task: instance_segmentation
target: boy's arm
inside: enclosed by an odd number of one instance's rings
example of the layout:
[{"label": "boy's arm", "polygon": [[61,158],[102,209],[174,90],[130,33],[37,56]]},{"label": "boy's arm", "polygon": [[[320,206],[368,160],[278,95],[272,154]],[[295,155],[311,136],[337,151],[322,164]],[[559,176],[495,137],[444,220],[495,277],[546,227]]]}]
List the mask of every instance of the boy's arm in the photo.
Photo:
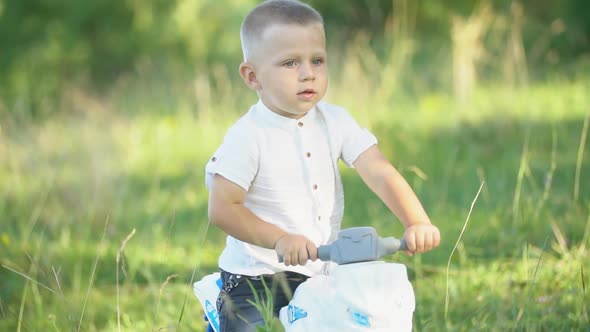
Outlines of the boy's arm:
[{"label": "boy's arm", "polygon": [[387,206],[400,220],[406,228],[404,236],[408,245],[408,251],[422,253],[428,251],[439,245],[440,241],[440,234],[438,229],[431,223],[429,218],[415,194],[407,182],[381,152],[375,144],[359,156],[353,164],[355,168],[363,180],[367,185]]},{"label": "boy's arm", "polygon": [[294,234],[290,234],[278,227],[259,218],[247,208],[243,204],[246,192],[243,188],[216,173],[213,178],[210,188],[208,207],[208,214],[210,222],[220,228],[226,233],[237,239],[251,244],[269,249],[273,249],[284,258],[285,265],[305,265],[308,259],[317,260],[317,249],[314,243],[303,236]]}]

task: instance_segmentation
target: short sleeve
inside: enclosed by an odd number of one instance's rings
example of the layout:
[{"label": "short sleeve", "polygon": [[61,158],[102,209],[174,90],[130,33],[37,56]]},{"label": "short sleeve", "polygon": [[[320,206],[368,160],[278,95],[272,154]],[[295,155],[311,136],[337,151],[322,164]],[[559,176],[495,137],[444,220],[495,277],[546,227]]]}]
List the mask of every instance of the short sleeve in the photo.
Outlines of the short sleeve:
[{"label": "short sleeve", "polygon": [[258,171],[258,149],[254,130],[249,130],[243,121],[238,121],[227,133],[222,144],[215,152],[206,165],[206,176],[205,181],[208,191],[214,175],[218,174],[241,187],[247,191],[256,175]]},{"label": "short sleeve", "polygon": [[348,167],[352,167],[355,160],[365,151],[372,146],[377,144],[377,139],[369,130],[362,128],[348,112],[343,111],[339,117],[340,127],[342,130],[343,138],[342,143],[341,158]]}]

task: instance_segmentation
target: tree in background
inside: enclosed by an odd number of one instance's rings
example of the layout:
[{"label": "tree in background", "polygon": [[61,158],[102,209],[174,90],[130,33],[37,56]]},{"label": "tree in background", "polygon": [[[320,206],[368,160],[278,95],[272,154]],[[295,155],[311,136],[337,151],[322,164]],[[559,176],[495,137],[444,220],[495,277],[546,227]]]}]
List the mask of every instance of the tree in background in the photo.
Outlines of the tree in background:
[{"label": "tree in background", "polygon": [[[0,0],[0,113],[29,113],[33,118],[58,112],[59,105],[55,103],[69,86],[106,94],[121,77],[136,76],[182,80],[198,74],[210,75],[211,68],[224,65],[231,73],[240,59],[238,29],[243,16],[258,0],[90,0],[86,1],[60,0]],[[397,24],[396,19],[404,18],[407,29],[405,36],[413,41],[414,48],[408,66],[428,79],[423,82],[433,88],[449,86],[449,74],[440,74],[441,63],[451,63],[451,49],[456,49],[457,22],[468,20],[484,3],[488,3],[495,16],[488,24],[488,33],[480,32],[481,49],[486,50],[495,58],[505,58],[505,54],[522,55],[516,64],[504,61],[504,72],[510,72],[510,66],[527,63],[538,68],[564,65],[586,56],[590,50],[590,21],[587,16],[590,11],[590,2],[579,0],[556,1],[548,0],[525,0],[517,2],[511,0],[481,1],[462,0],[443,3],[435,0],[412,1],[400,0],[309,0],[324,15],[331,45],[339,50],[331,60],[337,62],[343,59],[351,40],[364,31],[369,45],[379,59],[388,59],[394,48],[388,29]],[[500,76],[494,66],[484,65],[481,74],[486,77]],[[514,8],[521,8],[519,22],[515,25]],[[405,7],[403,15],[393,12]],[[522,40],[520,51],[516,42]],[[506,38],[513,41],[506,45]],[[521,74],[517,80],[529,74]]]}]

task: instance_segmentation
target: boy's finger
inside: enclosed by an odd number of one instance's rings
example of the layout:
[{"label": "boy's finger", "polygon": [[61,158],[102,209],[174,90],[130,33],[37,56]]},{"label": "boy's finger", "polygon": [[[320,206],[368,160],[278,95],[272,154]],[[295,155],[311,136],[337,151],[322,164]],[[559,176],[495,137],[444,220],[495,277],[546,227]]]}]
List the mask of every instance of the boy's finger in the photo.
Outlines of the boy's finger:
[{"label": "boy's finger", "polygon": [[413,232],[409,234],[407,234],[403,237],[405,237],[407,247],[409,252],[414,252],[416,248],[415,245],[415,241]]},{"label": "boy's finger", "polygon": [[288,254],[284,254],[283,257],[283,264],[287,266],[291,265],[290,264],[290,255]]},{"label": "boy's finger", "polygon": [[308,247],[301,247],[298,252],[298,261],[299,265],[305,265],[309,257],[308,255],[307,248]]},{"label": "boy's finger", "polygon": [[411,252],[416,252],[418,248],[416,238],[416,233],[411,233],[409,237],[410,237],[408,244],[408,250],[409,248]]},{"label": "boy's finger", "polygon": [[440,231],[437,229],[434,235],[435,235],[435,246],[438,246],[439,245],[441,240]]},{"label": "boy's finger", "polygon": [[297,265],[298,260],[298,256],[297,251],[291,251],[290,254],[291,259],[290,261],[290,265],[293,266]]},{"label": "boy's finger", "polygon": [[425,252],[424,251],[425,234],[416,234],[416,252],[421,253]]},{"label": "boy's finger", "polygon": [[434,242],[434,234],[432,233],[426,233],[425,236],[425,243],[424,248],[425,246],[425,251],[429,251],[433,248]]}]

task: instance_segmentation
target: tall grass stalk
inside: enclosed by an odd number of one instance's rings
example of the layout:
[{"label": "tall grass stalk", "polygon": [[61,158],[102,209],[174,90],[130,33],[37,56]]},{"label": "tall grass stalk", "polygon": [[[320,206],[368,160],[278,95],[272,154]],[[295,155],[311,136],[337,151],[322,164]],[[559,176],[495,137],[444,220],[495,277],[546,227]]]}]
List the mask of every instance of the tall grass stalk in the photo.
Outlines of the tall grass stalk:
[{"label": "tall grass stalk", "polygon": [[590,237],[590,204],[589,206],[588,213],[584,234],[581,243],[578,253],[581,258],[586,249],[586,246]]},{"label": "tall grass stalk", "polygon": [[56,322],[56,316],[53,314],[52,313],[49,317],[49,319],[51,322],[53,327],[56,332],[59,332],[60,330],[57,325]]},{"label": "tall grass stalk", "polygon": [[82,308],[82,310],[79,321],[78,325],[77,330],[79,332],[82,325],[87,303],[89,298],[90,292],[94,283],[94,279],[96,274],[96,270],[104,248],[105,240],[106,236],[107,228],[109,224],[109,219],[108,215],[105,220],[105,224],[102,236],[100,241],[98,245],[98,250],[97,255],[94,261],[91,273],[90,278]]},{"label": "tall grass stalk", "polygon": [[[165,287],[170,281],[178,276],[178,274],[169,275],[161,285],[159,289],[154,315],[154,320],[152,323],[152,330],[154,330],[154,325],[157,320],[161,298],[163,291]],[[170,221],[170,225],[166,239],[166,243],[170,243],[171,235],[175,224],[176,216],[176,211],[173,211],[172,217]],[[166,257],[168,250],[168,246],[165,246],[164,250],[164,254]]]},{"label": "tall grass stalk", "polygon": [[582,163],[585,144],[589,124],[590,120],[590,110],[585,118],[580,140],[577,156],[576,167],[575,177],[574,192],[574,203],[578,202],[579,191],[579,187],[581,168]]},{"label": "tall grass stalk", "polygon": [[[181,323],[189,294],[192,294],[193,290],[193,284],[197,269],[200,264],[199,260],[194,266],[189,283],[188,283],[180,313],[177,323],[177,329],[179,328]],[[205,224],[205,231],[201,233],[204,234],[203,235],[200,241],[200,247],[203,248],[204,246],[206,237],[210,226],[210,222],[208,220]]]},{"label": "tall grass stalk", "polygon": [[35,205],[30,216],[29,221],[25,230],[24,229],[23,243],[28,243],[30,238],[42,212],[45,206],[48,197],[52,187],[50,184],[42,194],[40,198]]},{"label": "tall grass stalk", "polygon": [[134,235],[136,231],[134,227],[128,236],[123,240],[119,249],[117,253],[116,260],[116,303],[117,319],[117,323],[118,331],[121,331],[121,323],[120,318],[121,314],[120,307],[120,294],[119,277],[119,273],[121,258],[123,252],[127,243]]},{"label": "tall grass stalk", "polygon": [[551,221],[550,225],[555,237],[555,238],[559,245],[562,252],[562,253],[566,253],[567,251],[567,240],[563,233],[557,224],[553,221]]},{"label": "tall grass stalk", "polygon": [[5,319],[6,317],[6,315],[3,305],[2,297],[0,297],[0,314],[2,315],[2,319]]},{"label": "tall grass stalk", "polygon": [[[53,265],[52,268],[52,272],[56,281],[58,292],[59,290],[59,296],[62,301],[63,305],[64,304],[66,303],[64,294],[62,289],[60,280],[59,279],[59,274],[61,270],[61,267],[57,272],[54,267]],[[73,317],[69,311],[68,310],[67,315],[69,320],[73,325],[74,321]]]},{"label": "tall grass stalk", "polygon": [[590,313],[587,305],[586,296],[586,287],[584,271],[583,264],[580,264],[580,272],[582,288],[583,292],[582,293],[583,300],[582,298],[583,308],[588,322],[588,326],[590,326]]},{"label": "tall grass stalk", "polygon": [[158,297],[156,303],[155,311],[154,316],[154,321],[152,324],[152,332],[154,329],[154,325],[157,320],[161,298],[164,288],[167,286],[170,281],[178,276],[177,274],[171,274],[173,275],[169,275],[159,288]]},{"label": "tall grass stalk", "polygon": [[3,264],[2,263],[2,267],[8,270],[21,276],[27,280],[28,281],[33,282],[41,286],[46,289],[55,294],[58,294],[55,290],[48,286],[34,279],[28,275],[18,271],[10,267]]},{"label": "tall grass stalk", "polygon": [[[247,302],[254,306],[261,315],[265,323],[264,326],[258,327],[257,331],[264,332],[270,332],[283,331],[281,324],[275,319],[273,311],[274,311],[274,299],[272,293],[270,289],[267,285],[264,279],[261,279],[264,289],[266,299],[261,298],[256,290],[249,280],[247,281],[250,288],[254,296],[254,300],[247,299]],[[244,320],[246,319],[238,314],[239,318]]]},{"label": "tall grass stalk", "polygon": [[518,172],[516,185],[515,189],[512,209],[513,215],[513,228],[518,221],[518,208],[520,203],[520,199],[522,188],[523,180],[526,173],[528,160],[528,155],[530,135],[530,131],[527,130],[527,133],[525,137],[525,141],[523,145],[523,149],[521,155],[520,163]]},{"label": "tall grass stalk", "polygon": [[460,242],[465,231],[472,212],[475,204],[480,194],[485,183],[482,182],[475,197],[472,202],[466,219],[462,229],[456,242],[449,256],[446,269],[446,284],[445,307],[445,321],[448,317],[449,299],[449,278],[450,266],[453,255],[457,248]]},{"label": "tall grass stalk", "polygon": [[[543,254],[545,252],[548,242],[549,238],[546,238],[543,245],[541,252],[538,258],[537,262],[532,278],[529,282],[529,292],[527,301],[523,309],[523,312],[522,317],[526,317],[527,311],[528,308],[531,302],[531,300],[533,296],[535,283],[537,275],[540,265]],[[520,320],[516,319],[516,324],[518,324]],[[528,265],[524,267],[528,269]],[[527,255],[528,257],[528,252]]]},{"label": "tall grass stalk", "polygon": [[[17,331],[20,332],[23,323],[24,311],[29,291],[29,287],[31,287],[31,291],[33,291],[32,285],[36,285],[39,283],[30,283],[30,280],[34,280],[30,277],[26,282],[24,287],[20,305],[19,310],[18,323],[17,327]],[[35,254],[35,257],[28,257],[30,261],[30,265],[28,273],[30,275],[34,275],[37,271],[37,266],[36,262],[40,251],[38,247]],[[35,294],[32,295],[35,296]],[[38,296],[38,291],[37,295]]]},{"label": "tall grass stalk", "polygon": [[22,324],[23,320],[25,303],[26,303],[26,299],[28,295],[28,291],[29,281],[27,278],[27,280],[24,287],[19,308],[18,322],[16,331],[19,332],[21,331]]},{"label": "tall grass stalk", "polygon": [[535,221],[538,218],[541,211],[548,199],[550,194],[554,174],[557,167],[556,159],[557,147],[557,136],[554,127],[552,133],[552,141],[551,162],[550,171],[546,174],[544,182],[544,189],[542,197],[537,206],[534,212],[534,217]]}]

